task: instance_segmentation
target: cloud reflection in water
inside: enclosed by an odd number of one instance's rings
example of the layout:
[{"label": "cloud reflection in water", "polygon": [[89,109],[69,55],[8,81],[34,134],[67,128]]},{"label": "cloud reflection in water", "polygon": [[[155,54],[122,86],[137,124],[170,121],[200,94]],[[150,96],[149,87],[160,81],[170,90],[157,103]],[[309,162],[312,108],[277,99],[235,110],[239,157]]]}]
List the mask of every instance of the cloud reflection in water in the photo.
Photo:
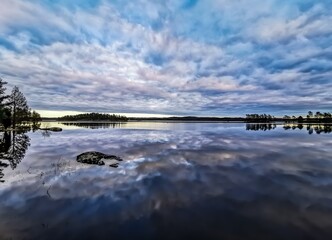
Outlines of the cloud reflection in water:
[{"label": "cloud reflection in water", "polygon": [[[29,134],[31,141],[31,146],[24,160],[15,171],[6,174],[6,181],[0,191],[0,216],[6,216],[0,225],[0,231],[7,237],[36,239],[41,238],[56,239],[68,237],[77,238],[103,238],[132,237],[148,239],[157,237],[162,238],[201,237],[215,239],[225,238],[236,239],[302,239],[306,237],[318,239],[327,239],[332,236],[332,171],[331,152],[329,148],[332,142],[331,135],[310,135],[304,130],[285,131],[280,125],[272,131],[246,131],[243,124],[223,124],[209,123],[201,124],[187,123],[165,124],[155,128],[131,127],[129,122],[124,128],[104,129],[73,129],[54,134],[45,139],[38,132]],[[120,163],[119,168],[115,169],[104,166],[93,166],[76,163],[75,156],[80,153],[91,150],[120,155],[125,161]],[[49,189],[49,197],[45,190]]]}]

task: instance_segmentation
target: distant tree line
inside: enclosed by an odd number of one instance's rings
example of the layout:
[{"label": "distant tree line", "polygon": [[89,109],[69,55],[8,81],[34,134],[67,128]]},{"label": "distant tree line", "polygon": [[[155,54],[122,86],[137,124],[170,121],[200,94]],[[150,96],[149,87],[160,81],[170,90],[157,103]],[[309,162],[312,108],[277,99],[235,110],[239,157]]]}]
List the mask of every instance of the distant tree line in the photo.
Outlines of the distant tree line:
[{"label": "distant tree line", "polygon": [[17,86],[13,88],[10,95],[7,95],[5,86],[7,83],[0,78],[0,123],[4,129],[11,127],[14,129],[19,128],[25,126],[30,126],[32,123],[32,126],[36,126],[41,120],[40,114],[35,111],[32,111],[29,107],[26,99],[24,95]]},{"label": "distant tree line", "polygon": [[286,123],[289,122],[300,122],[300,123],[304,122],[304,118],[301,116],[297,117],[293,115],[293,116],[284,115],[283,119]]},{"label": "distant tree line", "polygon": [[85,114],[72,115],[68,115],[58,118],[58,121],[128,121],[128,118],[125,116],[118,115],[112,114],[92,113],[83,113]]},{"label": "distant tree line", "polygon": [[291,115],[293,116],[285,115],[282,118],[273,116],[269,114],[246,114],[245,122],[246,120],[246,122],[261,123],[259,122],[265,123],[279,121],[289,122],[308,123],[328,123],[332,122],[332,113],[326,112],[322,112],[316,111],[318,112],[314,113],[311,111],[309,111],[306,117]]},{"label": "distant tree line", "polygon": [[320,113],[322,112],[317,111],[315,114],[311,111],[309,111],[307,115],[307,117],[306,121],[309,122],[332,122],[332,113],[326,112]]},{"label": "distant tree line", "polygon": [[301,116],[297,117],[295,116],[291,116],[285,115],[282,119],[286,121],[284,122],[292,122],[296,121],[302,123],[302,122],[313,123],[327,123],[332,122],[332,114],[328,112],[326,112],[322,113],[318,111],[314,114],[312,111],[308,111],[306,118],[304,118]]}]

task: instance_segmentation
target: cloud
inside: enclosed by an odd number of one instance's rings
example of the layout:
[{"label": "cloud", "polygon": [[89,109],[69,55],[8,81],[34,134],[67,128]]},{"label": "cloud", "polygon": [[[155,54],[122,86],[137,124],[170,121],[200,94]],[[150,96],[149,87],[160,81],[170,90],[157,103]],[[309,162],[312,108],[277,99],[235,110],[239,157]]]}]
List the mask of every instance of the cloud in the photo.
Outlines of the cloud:
[{"label": "cloud", "polygon": [[[26,95],[32,108],[41,110],[88,111],[193,115],[239,115],[246,111],[272,112],[282,115],[290,109],[301,114],[313,107],[318,110],[327,110],[332,103],[327,90],[332,86],[331,78],[332,72],[331,49],[332,33],[329,26],[332,21],[331,6],[327,2],[303,1],[236,1],[225,0],[189,1],[171,1],[159,2],[140,0],[127,2],[109,1],[69,1],[47,2],[18,0],[14,2],[5,0],[0,11],[0,73],[9,83],[9,88],[17,84]],[[15,16],[15,21],[10,20]]]}]

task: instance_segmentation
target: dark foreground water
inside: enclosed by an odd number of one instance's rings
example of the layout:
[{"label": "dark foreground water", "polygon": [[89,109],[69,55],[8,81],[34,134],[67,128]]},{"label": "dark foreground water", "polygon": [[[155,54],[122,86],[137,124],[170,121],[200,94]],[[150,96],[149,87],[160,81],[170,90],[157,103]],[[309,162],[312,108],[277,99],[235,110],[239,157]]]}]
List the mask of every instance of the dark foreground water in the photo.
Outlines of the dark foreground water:
[{"label": "dark foreground water", "polygon": [[[332,239],[332,136],[330,126],[287,126],[210,123],[128,123],[117,125],[62,125],[64,131],[53,133],[41,131],[22,133],[1,133],[0,198],[0,239],[233,239],[293,239]],[[89,165],[76,162],[76,155],[91,150],[118,155],[124,159],[117,168]]]}]

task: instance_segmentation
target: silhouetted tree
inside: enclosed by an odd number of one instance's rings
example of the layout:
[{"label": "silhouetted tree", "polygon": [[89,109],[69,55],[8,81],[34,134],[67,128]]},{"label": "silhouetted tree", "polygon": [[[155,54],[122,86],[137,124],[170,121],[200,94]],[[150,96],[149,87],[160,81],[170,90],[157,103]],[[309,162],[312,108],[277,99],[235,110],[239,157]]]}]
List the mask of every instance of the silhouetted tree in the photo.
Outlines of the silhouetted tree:
[{"label": "silhouetted tree", "polygon": [[289,122],[291,119],[291,117],[287,115],[284,115],[283,119],[285,122]]},{"label": "silhouetted tree", "polygon": [[20,92],[19,88],[16,86],[15,86],[12,91],[11,96],[10,94],[10,99],[12,114],[12,122],[13,128],[15,128],[17,124],[21,124],[23,121],[27,121],[29,118],[29,109],[26,98],[25,97],[22,92]]},{"label": "silhouetted tree", "polygon": [[7,105],[6,101],[9,97],[9,96],[5,94],[6,89],[5,86],[8,83],[6,82],[1,78],[0,79],[0,108],[2,108]]},{"label": "silhouetted tree", "polygon": [[332,117],[331,113],[326,112],[322,115],[324,115],[324,119],[330,119]]},{"label": "silhouetted tree", "polygon": [[37,124],[41,119],[40,115],[34,111],[32,113],[28,106],[26,98],[16,85],[9,96],[5,94],[6,89],[5,86],[7,83],[0,78],[0,124],[6,129],[12,125],[14,129],[19,124],[31,121],[33,124],[33,126],[37,126]]},{"label": "silhouetted tree", "polygon": [[40,114],[35,111],[31,111],[33,112],[30,112],[30,120],[32,123],[33,130],[34,129],[39,128],[40,126],[40,124],[39,124],[41,121],[42,120]]},{"label": "silhouetted tree", "polygon": [[301,116],[300,115],[297,119],[299,123],[302,123],[303,121],[303,117]]},{"label": "silhouetted tree", "polygon": [[4,82],[3,79],[0,78],[0,122],[4,127],[5,129],[9,127],[11,124],[11,115],[10,111],[8,107],[8,101],[7,101],[9,97],[5,92],[6,90],[5,86],[7,83],[8,82]]},{"label": "silhouetted tree", "polygon": [[308,122],[315,123],[315,122],[320,123],[320,122],[325,123],[332,122],[332,114],[328,112],[323,112],[317,111],[314,116],[313,113],[310,111],[309,110],[306,121]]}]

